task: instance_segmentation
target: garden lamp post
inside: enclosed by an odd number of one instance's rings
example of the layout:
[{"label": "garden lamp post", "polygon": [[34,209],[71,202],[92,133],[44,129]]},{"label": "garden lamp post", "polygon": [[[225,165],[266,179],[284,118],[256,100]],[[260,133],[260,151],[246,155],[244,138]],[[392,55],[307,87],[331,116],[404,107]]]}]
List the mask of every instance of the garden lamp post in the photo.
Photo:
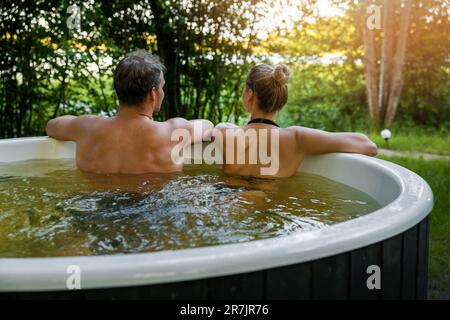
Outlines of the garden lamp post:
[{"label": "garden lamp post", "polygon": [[392,135],[390,130],[389,129],[385,129],[383,130],[382,130],[380,134],[383,139],[384,139],[386,143],[386,147],[389,148],[389,144],[388,142]]}]

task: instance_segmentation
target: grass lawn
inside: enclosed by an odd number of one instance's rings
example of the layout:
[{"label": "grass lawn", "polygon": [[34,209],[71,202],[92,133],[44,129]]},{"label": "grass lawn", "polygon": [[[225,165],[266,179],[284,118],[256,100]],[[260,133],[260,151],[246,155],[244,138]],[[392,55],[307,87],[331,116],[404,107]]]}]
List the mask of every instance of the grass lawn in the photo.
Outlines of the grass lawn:
[{"label": "grass lawn", "polygon": [[428,182],[432,189],[435,199],[435,205],[431,215],[430,238],[429,283],[428,299],[449,298],[450,294],[450,161],[444,159],[434,160],[413,159],[409,158],[380,156],[379,158],[393,162],[405,167],[417,173]]},{"label": "grass lawn", "polygon": [[[389,148],[394,150],[405,151],[413,151],[446,155],[450,155],[450,134],[436,134],[422,133],[417,130],[407,133],[393,133],[392,137],[389,141]],[[386,148],[385,141],[381,138],[379,134],[370,134],[369,137],[376,143],[379,148]]]}]

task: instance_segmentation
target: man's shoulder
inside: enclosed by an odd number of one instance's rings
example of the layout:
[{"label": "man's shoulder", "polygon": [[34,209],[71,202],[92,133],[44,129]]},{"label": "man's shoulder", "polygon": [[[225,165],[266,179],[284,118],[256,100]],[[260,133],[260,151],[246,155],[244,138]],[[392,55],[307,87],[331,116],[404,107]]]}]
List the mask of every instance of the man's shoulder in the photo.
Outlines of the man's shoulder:
[{"label": "man's shoulder", "polygon": [[76,118],[80,121],[94,121],[103,120],[107,119],[107,117],[103,117],[94,115],[81,115]]},{"label": "man's shoulder", "polygon": [[97,130],[101,124],[105,122],[109,119],[108,117],[104,117],[92,115],[81,115],[74,119],[74,127],[82,134],[92,133],[92,130]]},{"label": "man's shoulder", "polygon": [[99,122],[104,121],[109,118],[92,115],[81,115],[79,116],[78,116],[74,119],[75,123],[81,126],[82,126],[88,123],[91,124],[94,122]]},{"label": "man's shoulder", "polygon": [[146,129],[152,133],[152,137],[158,136],[160,138],[168,136],[170,137],[177,129],[181,129],[190,130],[190,122],[183,118],[172,118],[165,121],[153,121],[153,125],[146,127]]}]

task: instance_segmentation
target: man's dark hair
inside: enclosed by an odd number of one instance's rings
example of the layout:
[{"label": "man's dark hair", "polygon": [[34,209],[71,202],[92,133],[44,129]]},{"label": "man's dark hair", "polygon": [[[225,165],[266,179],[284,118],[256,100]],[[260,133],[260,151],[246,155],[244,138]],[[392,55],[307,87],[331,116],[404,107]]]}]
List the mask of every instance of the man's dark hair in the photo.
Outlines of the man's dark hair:
[{"label": "man's dark hair", "polygon": [[141,105],[147,96],[150,90],[154,87],[158,90],[160,83],[160,76],[161,72],[165,72],[165,68],[158,56],[152,54],[144,50],[137,50],[127,54],[121,61],[120,61],[115,70],[114,75],[114,87],[120,103],[130,106]]}]

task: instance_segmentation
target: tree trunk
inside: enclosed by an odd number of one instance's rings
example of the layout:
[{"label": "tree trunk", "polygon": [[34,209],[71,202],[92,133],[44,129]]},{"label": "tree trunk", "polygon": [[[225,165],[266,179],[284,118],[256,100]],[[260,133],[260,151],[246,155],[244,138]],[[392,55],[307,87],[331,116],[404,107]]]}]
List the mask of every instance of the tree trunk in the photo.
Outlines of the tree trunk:
[{"label": "tree trunk", "polygon": [[[379,127],[379,113],[377,97],[377,73],[376,68],[377,62],[374,39],[374,31],[369,29],[366,24],[366,20],[363,18],[363,32],[364,54],[365,73],[367,97],[369,109],[369,113],[372,123],[375,127]],[[366,0],[364,8],[367,8],[370,4],[368,0]]]},{"label": "tree trunk", "polygon": [[176,35],[169,22],[167,9],[161,0],[156,1],[149,1],[154,18],[155,30],[157,41],[158,52],[163,61],[167,71],[165,75],[166,85],[166,102],[168,106],[167,114],[169,119],[179,115],[178,104],[180,94],[178,80],[179,82],[178,71],[178,55],[174,41],[176,39]]},{"label": "tree trunk", "polygon": [[409,24],[411,12],[411,0],[405,0],[405,7],[401,10],[400,19],[400,25],[395,56],[389,97],[387,108],[386,117],[384,123],[386,127],[391,127],[396,114],[397,109],[401,94],[402,87],[403,85],[402,72],[404,64],[406,52],[406,45],[409,28]]},{"label": "tree trunk", "polygon": [[[364,18],[363,34],[366,87],[370,118],[375,129],[379,130],[382,124],[387,128],[391,127],[396,114],[402,88],[402,72],[405,60],[406,46],[406,42],[409,29],[409,23],[411,12],[411,0],[404,0],[404,8],[400,8],[400,20],[398,34],[394,34],[395,16],[395,3],[399,3],[402,1],[384,0],[383,34],[383,38],[381,46],[380,73],[377,80],[377,58],[374,34],[374,30],[368,28]],[[364,10],[371,4],[371,1],[365,0]],[[396,41],[395,56],[393,46]],[[365,11],[362,16],[367,17]]]},{"label": "tree trunk", "polygon": [[395,35],[393,31],[394,19],[394,6],[392,0],[385,0],[384,3],[383,30],[383,36],[381,52],[380,75],[379,87],[378,104],[379,115],[381,119],[385,118],[387,106],[389,100],[391,73],[392,69],[393,51],[393,44]]}]

